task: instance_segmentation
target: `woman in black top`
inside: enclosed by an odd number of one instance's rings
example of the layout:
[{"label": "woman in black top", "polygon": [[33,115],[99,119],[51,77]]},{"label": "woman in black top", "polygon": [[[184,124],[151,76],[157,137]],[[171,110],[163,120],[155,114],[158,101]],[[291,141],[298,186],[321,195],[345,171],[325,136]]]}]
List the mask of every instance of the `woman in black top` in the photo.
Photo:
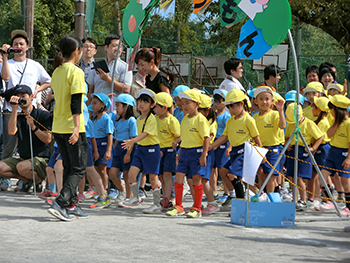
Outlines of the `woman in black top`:
[{"label": "woman in black top", "polygon": [[158,66],[160,62],[161,52],[155,47],[151,48],[144,48],[139,51],[138,52],[135,58],[135,61],[138,67],[139,67],[147,74],[146,81],[146,88],[150,89],[156,93],[162,92],[166,92],[170,94],[170,85],[168,80],[166,74],[158,69]]}]

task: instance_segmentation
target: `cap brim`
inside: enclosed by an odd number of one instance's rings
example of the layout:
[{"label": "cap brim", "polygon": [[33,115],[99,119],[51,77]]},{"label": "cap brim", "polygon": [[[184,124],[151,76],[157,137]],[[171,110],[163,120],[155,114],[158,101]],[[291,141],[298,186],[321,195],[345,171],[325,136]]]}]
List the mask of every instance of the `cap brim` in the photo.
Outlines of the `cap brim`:
[{"label": "cap brim", "polygon": [[188,94],[187,94],[183,92],[180,92],[178,95],[180,99],[186,99],[194,101],[193,100]]}]

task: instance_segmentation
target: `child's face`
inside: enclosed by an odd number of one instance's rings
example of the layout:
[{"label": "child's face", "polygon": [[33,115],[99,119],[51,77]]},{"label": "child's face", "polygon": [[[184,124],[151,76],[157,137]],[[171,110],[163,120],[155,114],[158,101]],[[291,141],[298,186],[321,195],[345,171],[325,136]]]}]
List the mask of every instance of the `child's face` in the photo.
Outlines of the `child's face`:
[{"label": "child's face", "polygon": [[164,114],[165,111],[167,111],[167,108],[162,106],[158,104],[156,104],[154,109],[154,113],[158,116],[162,116],[160,115]]},{"label": "child's face", "polygon": [[266,111],[272,108],[273,102],[273,97],[270,93],[266,92],[259,93],[256,99],[256,102],[259,107],[260,110],[265,111]]},{"label": "child's face", "polygon": [[92,100],[92,108],[93,112],[97,115],[98,113],[101,109],[102,108],[105,106],[105,103],[104,103],[100,100],[98,98],[94,97]]},{"label": "child's face", "polygon": [[116,102],[116,108],[117,114],[118,116],[122,116],[124,113],[126,109],[127,105],[124,105],[124,104],[120,102]]},{"label": "child's face", "polygon": [[309,83],[315,81],[319,81],[319,78],[317,73],[315,72],[309,72],[306,77],[307,77],[308,84]]},{"label": "child's face", "polygon": [[203,109],[204,108],[199,108],[198,110],[203,116],[207,117],[209,113],[209,108]]},{"label": "child's face", "polygon": [[314,97],[316,97],[314,96],[319,97],[319,92],[307,92],[306,95],[307,98],[310,103],[313,104],[314,102]]},{"label": "child's face", "polygon": [[321,112],[321,110],[315,105],[313,105],[313,107],[312,112],[314,117],[317,117]]},{"label": "child's face", "polygon": [[238,102],[228,105],[227,106],[232,117],[233,116],[237,116],[242,112],[243,108],[243,102]]},{"label": "child's face", "polygon": [[323,83],[325,90],[329,84],[334,82],[334,79],[331,73],[326,73],[322,76],[321,81]]},{"label": "child's face", "polygon": [[329,89],[328,91],[328,95],[334,96],[335,95],[340,94],[342,93],[335,89]]},{"label": "child's face", "polygon": [[214,104],[213,104],[215,108],[217,111],[221,111],[225,109],[225,105],[221,103],[225,100],[221,97],[220,99],[214,99]]},{"label": "child's face", "polygon": [[139,59],[138,68],[142,70],[144,73],[145,74],[150,74],[151,69],[153,62],[152,64],[153,60],[151,60],[151,62],[144,61],[143,59]]},{"label": "child's face", "polygon": [[146,112],[147,112],[152,108],[153,104],[150,102],[143,100],[138,100],[137,103],[137,107],[138,109],[141,113]]},{"label": "child's face", "polygon": [[189,114],[195,111],[195,110],[198,106],[198,103],[188,99],[184,98],[182,98],[181,101],[184,114],[185,115]]},{"label": "child's face", "polygon": [[181,100],[177,95],[174,99],[176,104],[180,110],[181,112],[182,110],[182,105]]}]

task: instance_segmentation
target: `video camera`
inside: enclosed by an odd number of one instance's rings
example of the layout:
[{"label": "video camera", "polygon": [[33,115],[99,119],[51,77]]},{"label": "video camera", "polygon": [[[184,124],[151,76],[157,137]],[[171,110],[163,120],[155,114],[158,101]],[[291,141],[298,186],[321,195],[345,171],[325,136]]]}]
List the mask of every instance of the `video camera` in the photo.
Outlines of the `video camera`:
[{"label": "video camera", "polygon": [[22,51],[22,49],[20,48],[14,48],[10,47],[7,51],[8,52],[6,52],[1,49],[0,50],[1,53],[4,54],[19,53],[23,52]]},{"label": "video camera", "polygon": [[[4,98],[5,98],[5,100],[9,102],[12,96],[17,94],[17,92],[16,90],[19,85],[16,85],[16,86],[11,89],[10,89],[6,91],[0,90],[0,96]],[[28,102],[24,99],[20,98],[18,101],[17,105],[24,105]],[[10,104],[15,105],[16,105],[16,103],[10,102]]]}]

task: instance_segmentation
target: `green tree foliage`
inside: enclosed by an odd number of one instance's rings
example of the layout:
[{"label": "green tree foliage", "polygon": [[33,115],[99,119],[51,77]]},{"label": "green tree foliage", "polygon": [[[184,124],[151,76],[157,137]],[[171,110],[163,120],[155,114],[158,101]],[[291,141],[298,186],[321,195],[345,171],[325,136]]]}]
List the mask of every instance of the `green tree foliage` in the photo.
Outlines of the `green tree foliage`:
[{"label": "green tree foliage", "polygon": [[0,17],[1,15],[0,24],[1,31],[0,36],[0,40],[1,46],[5,43],[10,43],[10,36],[11,32],[15,29],[20,29],[24,28],[24,19],[21,15],[20,8],[20,1],[16,0],[0,0]]}]

